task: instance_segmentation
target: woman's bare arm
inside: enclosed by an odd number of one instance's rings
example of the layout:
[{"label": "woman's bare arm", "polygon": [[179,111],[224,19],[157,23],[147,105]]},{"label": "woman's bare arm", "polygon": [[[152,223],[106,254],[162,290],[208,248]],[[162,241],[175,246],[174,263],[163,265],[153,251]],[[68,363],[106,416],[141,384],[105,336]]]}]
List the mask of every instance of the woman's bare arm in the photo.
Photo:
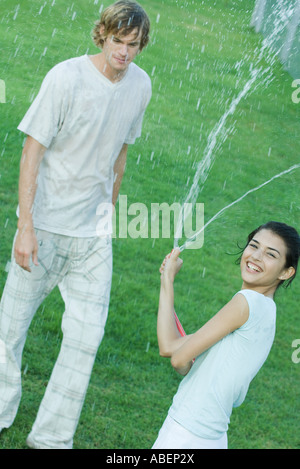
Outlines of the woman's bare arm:
[{"label": "woman's bare arm", "polygon": [[187,341],[175,350],[171,357],[171,364],[180,374],[180,370],[184,370],[191,361],[193,357],[197,357],[214,345],[229,334],[242,326],[249,319],[249,307],[247,301],[243,295],[238,294],[228,303],[213,317],[202,327],[196,332],[188,337]]},{"label": "woman's bare arm", "polygon": [[172,366],[181,374],[185,375],[190,369],[194,359],[230,333],[243,325],[247,320],[249,316],[249,309],[248,304],[243,295],[237,295],[226,305],[209,321],[195,333],[182,338],[177,329],[174,313],[174,280],[182,265],[182,261],[179,258],[180,250],[175,250],[172,254],[166,257],[161,267],[161,285],[157,329],[159,347],[161,356],[170,357]]}]

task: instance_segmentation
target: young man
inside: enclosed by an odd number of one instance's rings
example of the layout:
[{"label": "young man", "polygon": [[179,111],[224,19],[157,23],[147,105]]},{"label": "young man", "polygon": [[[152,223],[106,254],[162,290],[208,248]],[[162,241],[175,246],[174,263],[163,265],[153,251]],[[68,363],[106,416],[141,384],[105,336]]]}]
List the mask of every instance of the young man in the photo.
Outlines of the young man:
[{"label": "young man", "polygon": [[0,344],[2,348],[2,359],[0,365],[0,431],[13,423],[21,397],[21,357],[29,326],[38,306],[57,284],[66,305],[62,321],[63,338],[60,352],[27,443],[31,448],[46,449],[71,448],[97,351],[103,337],[109,304],[112,269],[111,238],[97,231],[100,204],[116,203],[124,171],[128,146],[140,136],[144,113],[151,96],[151,83],[148,75],[132,62],[148,43],[150,25],[148,17],[140,5],[133,1],[121,0],[106,9],[94,29],[93,40],[102,50],[98,55],[73,58],[57,65],[48,73],[36,98],[18,128],[27,135],[20,166],[18,228],[14,242],[11,267],[1,301],[0,314]]}]

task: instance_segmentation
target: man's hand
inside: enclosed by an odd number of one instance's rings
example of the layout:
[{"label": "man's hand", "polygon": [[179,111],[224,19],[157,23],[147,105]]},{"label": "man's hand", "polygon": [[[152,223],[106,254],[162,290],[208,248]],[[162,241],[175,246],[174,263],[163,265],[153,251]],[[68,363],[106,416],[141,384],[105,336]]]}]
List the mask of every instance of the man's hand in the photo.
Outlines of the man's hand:
[{"label": "man's hand", "polygon": [[29,272],[31,272],[29,265],[31,257],[34,264],[38,267],[38,256],[37,258],[38,250],[38,244],[35,232],[33,228],[24,228],[19,230],[15,242],[14,249],[14,253],[16,262],[20,267]]}]

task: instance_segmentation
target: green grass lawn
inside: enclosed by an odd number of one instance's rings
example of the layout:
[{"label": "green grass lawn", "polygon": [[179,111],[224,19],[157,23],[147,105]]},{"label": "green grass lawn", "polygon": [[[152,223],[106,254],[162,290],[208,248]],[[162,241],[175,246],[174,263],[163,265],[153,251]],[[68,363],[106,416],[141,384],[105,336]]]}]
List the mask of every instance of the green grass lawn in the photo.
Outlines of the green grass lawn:
[{"label": "green grass lawn", "polygon": [[[150,208],[151,203],[183,202],[207,143],[207,138],[234,98],[249,80],[251,67],[255,65],[263,39],[249,27],[254,2],[249,0],[224,0],[212,1],[141,0],[152,21],[151,43],[136,62],[150,74],[153,85],[153,97],[146,114],[142,138],[131,148],[121,192],[128,197],[128,203],[143,202]],[[159,289],[159,267],[163,257],[173,248],[173,239],[114,239],[114,269],[110,311],[105,337],[99,350],[86,400],[73,446],[80,449],[132,449],[151,448],[180,381],[167,360],[159,358],[156,335],[156,319]],[[6,104],[0,104],[0,295],[6,280],[5,268],[9,258],[16,222],[18,167],[24,137],[16,129],[48,70],[57,63],[73,56],[97,52],[90,38],[94,20],[98,19],[99,9],[112,3],[107,0],[47,1],[23,0],[14,4],[8,0],[2,0],[0,19],[1,54],[0,59],[0,78],[6,82]],[[205,204],[205,220],[250,189],[299,162],[300,147],[299,130],[300,105],[292,102],[292,79],[276,59],[272,69],[272,80],[268,85],[260,79],[253,90],[240,102],[227,124],[235,129],[217,151],[214,164],[198,200]],[[237,243],[243,244],[249,232],[261,224],[272,219],[299,227],[300,204],[299,197],[300,169],[243,199],[207,228],[203,249],[183,251],[184,266],[176,283],[176,308],[186,330],[192,333],[222,307],[242,285],[236,263]],[[300,337],[299,304],[299,277],[290,289],[277,294],[278,315],[276,339],[268,361],[253,382],[245,403],[233,412],[229,432],[229,447],[233,449],[255,449],[300,448],[300,393],[299,389],[300,367],[292,362],[292,341]],[[38,311],[31,326],[23,357],[23,396],[15,424],[0,436],[0,449],[26,448],[25,440],[34,420],[60,346],[61,336],[60,322],[64,309],[58,290],[54,290]],[[268,64],[266,55],[260,65],[265,68]]]}]

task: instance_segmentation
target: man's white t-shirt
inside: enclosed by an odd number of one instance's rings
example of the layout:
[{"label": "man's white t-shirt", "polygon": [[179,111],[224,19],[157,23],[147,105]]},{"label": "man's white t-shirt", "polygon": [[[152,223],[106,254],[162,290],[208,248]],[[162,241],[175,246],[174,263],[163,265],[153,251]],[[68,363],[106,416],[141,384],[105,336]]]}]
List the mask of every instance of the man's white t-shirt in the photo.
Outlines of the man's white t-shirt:
[{"label": "man's white t-shirt", "polygon": [[36,228],[64,235],[79,237],[92,237],[97,235],[97,208],[101,204],[111,204],[114,179],[113,167],[124,143],[132,145],[141,134],[143,116],[151,97],[151,81],[147,74],[135,64],[131,63],[125,76],[120,82],[112,83],[96,68],[88,56],[85,55],[62,62],[49,71],[36,98],[18,127],[19,130],[32,137],[47,148],[39,169],[38,185],[33,208],[33,221]]}]

